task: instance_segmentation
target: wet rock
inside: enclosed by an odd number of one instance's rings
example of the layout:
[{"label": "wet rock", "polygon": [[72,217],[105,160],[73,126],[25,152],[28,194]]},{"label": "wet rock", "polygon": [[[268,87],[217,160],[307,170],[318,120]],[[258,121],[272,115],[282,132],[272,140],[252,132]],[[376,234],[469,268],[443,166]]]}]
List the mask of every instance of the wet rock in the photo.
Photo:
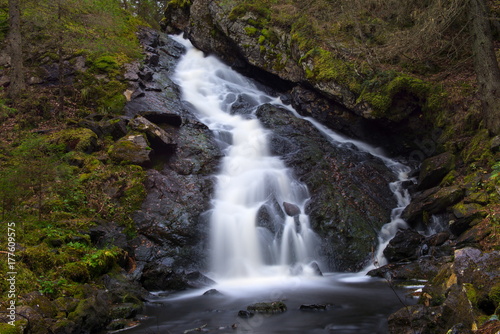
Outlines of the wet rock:
[{"label": "wet rock", "polygon": [[118,163],[135,164],[143,166],[147,166],[151,162],[150,155],[152,151],[146,139],[145,135],[139,134],[130,134],[120,139],[116,142],[109,148],[108,153],[110,155],[111,159]]},{"label": "wet rock", "polygon": [[285,202],[283,202],[283,206],[286,214],[289,216],[293,217],[299,215],[301,212],[300,208],[296,205],[291,203]]},{"label": "wet rock", "polygon": [[165,124],[171,125],[177,127],[178,127],[182,125],[182,118],[179,114],[170,112],[150,111],[143,111],[139,113],[141,114],[140,115],[148,120],[153,123],[158,124],[156,125]]},{"label": "wet rock", "polygon": [[[215,289],[210,289],[203,293],[204,296],[223,296],[223,294],[219,291]],[[244,311],[239,311],[242,312],[246,312]]]},{"label": "wet rock", "polygon": [[242,310],[238,311],[238,317],[245,318],[250,318],[254,316],[254,313],[246,310]]},{"label": "wet rock", "polygon": [[327,305],[323,304],[303,304],[298,308],[302,311],[326,311],[327,309]]},{"label": "wet rock", "polygon": [[417,232],[410,229],[404,230],[399,230],[384,250],[383,253],[389,262],[396,262],[406,260],[415,260],[418,256],[418,249],[425,237]]},{"label": "wet rock", "polygon": [[435,258],[427,257],[418,259],[417,261],[401,263],[391,263],[376,269],[371,270],[367,274],[368,276],[393,279],[394,280],[431,280],[437,275],[440,270],[442,265],[451,261],[451,256],[443,256],[445,257]]},{"label": "wet rock", "polygon": [[144,269],[140,280],[144,288],[149,291],[170,290],[186,290],[189,286],[186,281],[186,278],[183,272],[180,273],[175,271],[172,267],[165,266],[160,264],[156,262],[146,264]]},{"label": "wet rock", "polygon": [[129,127],[133,130],[145,133],[147,137],[149,142],[155,150],[161,151],[165,151],[165,150],[173,152],[176,148],[176,144],[171,136],[164,130],[158,126],[141,116],[138,116],[129,121]]},{"label": "wet rock", "polygon": [[451,152],[446,152],[439,155],[424,160],[420,168],[420,172],[417,185],[417,189],[427,189],[438,185],[441,180],[451,171],[455,168],[455,157]]},{"label": "wet rock", "polygon": [[210,286],[215,284],[216,282],[204,275],[198,271],[194,271],[186,274],[186,280],[188,285],[193,288],[200,288]]},{"label": "wet rock", "polygon": [[402,217],[406,222],[412,226],[415,226],[421,223],[425,223],[423,217],[425,212],[428,214],[437,214],[445,212],[447,208],[461,200],[465,194],[465,190],[457,186],[451,186],[442,188],[438,187],[432,188],[421,193],[416,194],[409,205],[403,210]]},{"label": "wet rock", "polygon": [[452,207],[452,211],[455,219],[451,220],[449,224],[450,231],[455,235],[458,236],[467,230],[477,222],[486,216],[486,213],[482,209],[484,208],[480,205],[475,203],[464,203],[462,202],[457,204]]},{"label": "wet rock", "polygon": [[255,313],[271,314],[276,313],[281,313],[286,311],[287,310],[287,306],[281,301],[275,301],[271,302],[263,302],[257,303],[250,305],[247,307],[247,311]]},{"label": "wet rock", "polygon": [[310,264],[310,267],[315,275],[319,276],[323,276],[323,274],[318,264],[319,263],[313,262],[314,263]]},{"label": "wet rock", "polygon": [[264,126],[273,130],[271,137],[271,152],[280,155],[288,166],[293,169],[295,175],[306,184],[311,195],[305,213],[309,214],[314,230],[326,239],[326,246],[321,249],[330,260],[330,268],[342,271],[359,271],[377,243],[377,234],[382,225],[390,220],[390,211],[396,204],[388,185],[396,177],[379,159],[346,145],[333,145],[316,129],[308,121],[292,116],[288,110],[269,105],[263,105],[255,113]]}]

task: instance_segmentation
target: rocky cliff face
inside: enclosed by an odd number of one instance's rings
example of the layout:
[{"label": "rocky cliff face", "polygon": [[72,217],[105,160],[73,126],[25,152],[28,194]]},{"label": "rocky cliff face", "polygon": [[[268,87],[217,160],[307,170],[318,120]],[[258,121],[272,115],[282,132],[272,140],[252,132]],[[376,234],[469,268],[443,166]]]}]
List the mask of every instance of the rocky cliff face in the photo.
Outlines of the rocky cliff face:
[{"label": "rocky cliff face", "polygon": [[[357,73],[353,66],[347,65],[350,53],[349,49],[338,48],[340,53],[336,55],[320,48],[310,46],[310,42],[305,43],[299,35],[288,27],[280,26],[279,22],[271,22],[268,8],[257,5],[245,7],[239,1],[222,1],[194,0],[190,6],[186,5],[180,7],[173,1],[167,6],[166,19],[163,24],[166,31],[172,33],[184,32],[196,47],[208,53],[217,55],[227,63],[240,71],[277,89],[295,86],[310,88],[317,94],[318,99],[326,99],[332,111],[321,114],[322,121],[335,129],[354,137],[369,141],[388,148],[397,154],[414,146],[415,132],[426,133],[429,129],[419,115],[426,102],[424,98],[426,87],[418,81],[403,77],[395,77],[389,84],[387,95],[369,92],[362,87],[364,81],[370,81],[369,74]],[[350,123],[351,127],[341,126],[340,123]]]}]

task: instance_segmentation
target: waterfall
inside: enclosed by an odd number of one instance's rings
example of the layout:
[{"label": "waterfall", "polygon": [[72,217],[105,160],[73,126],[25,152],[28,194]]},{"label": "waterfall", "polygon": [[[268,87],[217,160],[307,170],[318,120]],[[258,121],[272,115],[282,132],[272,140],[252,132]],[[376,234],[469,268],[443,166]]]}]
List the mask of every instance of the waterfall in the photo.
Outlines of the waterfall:
[{"label": "waterfall", "polygon": [[[373,261],[366,270],[386,263],[382,251],[399,229],[407,225],[400,217],[403,210],[409,203],[411,197],[401,184],[408,180],[409,167],[386,157],[379,150],[364,143],[346,138],[332,131],[311,118],[301,116],[292,107],[284,105],[279,98],[272,97],[258,89],[254,83],[231,69],[212,56],[207,56],[177,35],[174,39],[186,47],[187,53],[180,61],[176,69],[175,80],[181,88],[183,99],[191,104],[197,112],[197,116],[214,134],[224,153],[219,173],[216,177],[217,182],[210,213],[211,234],[210,238],[211,270],[216,278],[261,277],[293,273],[312,274],[315,269],[310,265],[318,261],[316,248],[320,242],[310,227],[308,216],[304,214],[305,205],[309,198],[307,187],[294,178],[291,172],[279,158],[270,154],[268,146],[269,131],[264,128],[256,117],[255,112],[261,104],[270,103],[289,109],[295,116],[308,120],[335,146],[347,142],[379,158],[394,172],[398,179],[389,185],[397,199],[397,207],[392,210],[391,219],[379,232],[379,246]],[[298,214],[288,215],[285,207],[289,203],[298,210]],[[239,111],[243,106],[244,112]]]},{"label": "waterfall", "polygon": [[[316,259],[317,238],[309,225],[309,219],[304,213],[304,207],[309,197],[306,186],[294,179],[291,172],[279,158],[270,154],[268,146],[269,132],[260,123],[254,114],[259,105],[277,100],[260,91],[252,82],[229,68],[214,57],[205,57],[201,51],[197,50],[187,41],[175,38],[186,46],[187,52],[178,65],[174,78],[181,88],[183,99],[191,104],[197,112],[197,117],[213,132],[223,151],[224,155],[218,175],[210,214],[211,232],[211,268],[216,278],[234,278],[286,274],[291,271],[302,272],[310,272],[308,265]],[[236,105],[245,105],[245,115],[235,114]],[[291,205],[297,212],[292,215],[285,214],[287,205]]]},{"label": "waterfall", "polygon": [[345,143],[349,143],[354,145],[361,151],[366,152],[382,160],[387,167],[397,176],[397,180],[389,184],[390,189],[394,195],[397,201],[397,205],[391,212],[390,221],[381,228],[378,237],[378,245],[372,260],[362,271],[364,274],[370,270],[387,264],[387,260],[383,254],[383,251],[399,229],[409,228],[407,224],[401,217],[403,211],[410,203],[411,197],[407,189],[403,188],[403,184],[408,181],[415,182],[415,180],[409,178],[409,173],[411,168],[403,164],[385,156],[381,150],[366,143],[348,138],[336,133],[310,117],[304,117],[298,114],[296,110],[288,106],[284,106],[288,109],[297,117],[307,120],[319,130],[326,137],[331,141],[333,145],[337,145]]}]

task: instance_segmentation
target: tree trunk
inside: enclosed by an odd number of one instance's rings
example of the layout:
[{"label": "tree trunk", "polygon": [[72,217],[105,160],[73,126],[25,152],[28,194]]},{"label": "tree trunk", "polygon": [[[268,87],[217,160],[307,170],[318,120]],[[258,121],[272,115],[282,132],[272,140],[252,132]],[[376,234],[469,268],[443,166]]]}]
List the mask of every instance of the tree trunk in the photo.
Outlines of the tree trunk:
[{"label": "tree trunk", "polygon": [[9,44],[10,46],[9,51],[11,59],[11,67],[10,78],[11,82],[9,90],[12,97],[17,97],[25,88],[24,74],[22,54],[22,46],[21,25],[19,4],[19,0],[9,0]]},{"label": "tree trunk", "polygon": [[492,31],[488,17],[488,8],[485,0],[470,0],[470,9],[469,13],[471,21],[471,33],[473,40],[474,65],[482,104],[483,114],[483,120],[486,127],[493,134],[500,134],[500,71],[494,50]]}]

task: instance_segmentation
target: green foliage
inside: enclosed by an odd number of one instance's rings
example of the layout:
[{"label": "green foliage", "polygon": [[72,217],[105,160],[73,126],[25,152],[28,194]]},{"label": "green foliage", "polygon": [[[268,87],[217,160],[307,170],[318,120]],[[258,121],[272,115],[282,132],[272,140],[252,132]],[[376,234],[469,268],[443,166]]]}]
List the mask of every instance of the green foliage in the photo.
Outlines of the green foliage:
[{"label": "green foliage", "polygon": [[6,7],[0,6],[0,42],[1,42],[6,38],[9,28],[8,14],[8,10]]}]

